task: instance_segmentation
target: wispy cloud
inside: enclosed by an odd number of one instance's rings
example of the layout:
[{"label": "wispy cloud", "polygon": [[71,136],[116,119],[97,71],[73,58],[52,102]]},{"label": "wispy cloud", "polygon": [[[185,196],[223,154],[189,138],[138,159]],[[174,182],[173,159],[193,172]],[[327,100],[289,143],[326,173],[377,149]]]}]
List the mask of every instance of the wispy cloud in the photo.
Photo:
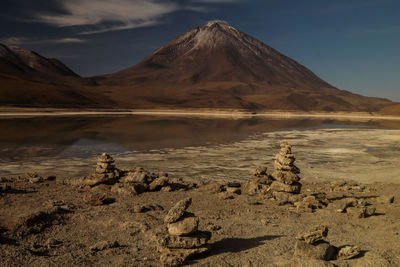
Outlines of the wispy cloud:
[{"label": "wispy cloud", "polygon": [[19,37],[9,37],[5,38],[1,38],[0,41],[2,43],[4,43],[8,45],[14,45],[35,44],[42,44],[61,43],[83,43],[87,41],[87,40],[82,39],[78,38],[68,38],[48,39],[39,39],[35,38]]},{"label": "wispy cloud", "polygon": [[[83,32],[85,34],[133,28],[153,25],[158,23],[163,15],[167,14],[180,9],[179,5],[175,3],[167,1],[144,0],[63,0],[58,0],[60,7],[64,10],[65,14],[37,14],[36,18],[41,21],[50,24],[63,27],[70,26],[91,26],[91,30]],[[109,26],[101,26],[102,23]]]},{"label": "wispy cloud", "polygon": [[118,30],[123,30],[135,28],[153,26],[164,22],[165,16],[173,12],[181,10],[190,10],[204,13],[214,11],[212,4],[238,2],[244,0],[188,0],[182,3],[177,1],[167,0],[72,0],[55,0],[58,4],[63,13],[39,13],[34,15],[35,20],[60,27],[79,27],[80,34],[92,34]]}]

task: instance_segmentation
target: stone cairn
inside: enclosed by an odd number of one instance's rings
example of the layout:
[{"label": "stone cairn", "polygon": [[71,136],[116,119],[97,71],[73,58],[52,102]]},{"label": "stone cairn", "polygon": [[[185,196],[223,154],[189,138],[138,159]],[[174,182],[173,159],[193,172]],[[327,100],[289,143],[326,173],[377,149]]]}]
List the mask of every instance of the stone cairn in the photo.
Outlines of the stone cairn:
[{"label": "stone cairn", "polygon": [[102,180],[111,180],[116,178],[120,175],[118,171],[115,167],[115,162],[113,158],[109,155],[107,153],[103,153],[98,159],[97,165],[94,176]]},{"label": "stone cairn", "polygon": [[206,252],[208,250],[207,243],[211,237],[211,233],[206,231],[198,231],[199,218],[192,213],[186,211],[191,204],[192,200],[191,197],[178,202],[175,206],[170,209],[164,220],[167,226],[168,232],[162,234],[156,238],[158,246],[158,250],[161,254],[160,261],[165,266],[179,266],[183,264],[186,259],[194,255]]},{"label": "stone cairn", "polygon": [[274,180],[272,176],[267,173],[267,167],[265,166],[261,166],[251,171],[251,179],[249,183],[248,184],[248,192],[251,196],[252,195],[259,193],[267,193],[269,189],[269,187]]},{"label": "stone cairn", "polygon": [[292,154],[292,150],[291,146],[287,141],[283,141],[280,145],[281,148],[279,153],[276,157],[274,164],[275,172],[271,175],[274,177],[275,181],[271,183],[270,189],[274,192],[282,192],[292,194],[296,194],[300,193],[301,188],[301,184],[299,183],[300,177],[297,175],[301,172],[298,167],[294,165],[295,159],[294,155]]},{"label": "stone cairn", "polygon": [[95,173],[83,178],[77,179],[69,179],[65,180],[65,183],[73,185],[80,185],[95,186],[101,184],[106,184],[115,182],[119,177],[120,174],[118,169],[115,166],[114,160],[111,156],[104,152],[98,159],[96,168]]}]

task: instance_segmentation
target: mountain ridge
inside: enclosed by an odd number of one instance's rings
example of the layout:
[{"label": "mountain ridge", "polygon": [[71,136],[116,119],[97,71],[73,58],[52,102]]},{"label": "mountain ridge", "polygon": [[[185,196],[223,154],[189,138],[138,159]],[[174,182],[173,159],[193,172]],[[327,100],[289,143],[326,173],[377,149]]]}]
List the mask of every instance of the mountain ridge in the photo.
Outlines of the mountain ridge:
[{"label": "mountain ridge", "polygon": [[[167,43],[137,64],[114,73],[87,78],[82,78],[59,61],[45,58],[31,51],[34,56],[45,61],[38,65],[42,74],[31,75],[30,69],[39,70],[31,67],[25,60],[22,65],[23,73],[10,73],[11,68],[4,64],[4,46],[0,46],[0,84],[4,83],[5,78],[15,77],[22,81],[30,80],[36,83],[62,85],[64,94],[70,92],[94,106],[110,108],[202,108],[264,110],[341,111],[377,111],[393,102],[389,100],[362,96],[336,88],[320,78],[304,66],[251,36],[221,22],[210,22],[203,26],[194,28]],[[56,107],[60,103],[49,98],[45,102]],[[68,100],[63,101],[63,105],[68,105]],[[25,94],[29,94],[29,90],[22,90]],[[26,67],[30,71],[23,71]],[[38,98],[34,94],[31,98]],[[48,66],[52,67],[49,72]]]}]

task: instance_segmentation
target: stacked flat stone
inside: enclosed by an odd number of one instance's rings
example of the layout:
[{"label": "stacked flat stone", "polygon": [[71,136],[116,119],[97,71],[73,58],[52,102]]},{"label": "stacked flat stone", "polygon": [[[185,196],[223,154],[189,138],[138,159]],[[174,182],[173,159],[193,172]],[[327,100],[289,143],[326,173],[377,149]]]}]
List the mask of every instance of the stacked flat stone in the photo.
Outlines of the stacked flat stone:
[{"label": "stacked flat stone", "polygon": [[114,161],[112,157],[106,153],[103,153],[98,159],[97,165],[96,169],[94,173],[86,177],[75,179],[65,179],[63,183],[75,186],[92,186],[90,187],[96,186],[100,184],[107,184],[114,183],[119,178],[120,174],[119,170],[115,166]]},{"label": "stacked flat stone", "polygon": [[300,177],[297,175],[301,172],[298,167],[294,165],[295,159],[294,155],[292,154],[292,150],[291,146],[288,142],[284,141],[280,144],[281,148],[279,154],[277,155],[274,163],[274,167],[275,171],[272,175],[276,181],[272,182],[270,189],[276,192],[284,192],[289,193],[296,194],[300,193],[301,188],[301,184],[299,183]]},{"label": "stacked flat stone", "polygon": [[98,178],[107,180],[116,178],[118,175],[116,171],[114,159],[109,155],[106,153],[104,153],[98,158],[96,170],[94,175]]},{"label": "stacked flat stone", "polygon": [[274,180],[272,176],[267,173],[267,167],[263,166],[261,166],[251,171],[251,179],[249,183],[248,184],[248,192],[250,195],[254,195],[260,193],[264,193],[268,192],[269,188],[269,187]]},{"label": "stacked flat stone", "polygon": [[204,252],[208,250],[207,243],[211,236],[211,232],[201,231],[198,230],[199,218],[193,214],[186,211],[191,204],[192,200],[191,197],[178,202],[168,213],[164,219],[164,221],[167,225],[168,233],[162,234],[157,238],[158,250],[161,254],[160,261],[165,266],[181,266],[188,257]]}]

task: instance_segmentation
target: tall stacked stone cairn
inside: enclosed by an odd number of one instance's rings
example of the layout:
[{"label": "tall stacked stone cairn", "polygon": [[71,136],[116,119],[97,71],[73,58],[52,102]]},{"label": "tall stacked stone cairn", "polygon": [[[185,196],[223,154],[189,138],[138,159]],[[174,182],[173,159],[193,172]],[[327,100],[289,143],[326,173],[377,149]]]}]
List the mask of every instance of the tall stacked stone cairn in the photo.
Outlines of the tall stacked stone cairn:
[{"label": "tall stacked stone cairn", "polygon": [[274,177],[275,181],[272,182],[270,186],[270,190],[273,191],[274,196],[281,195],[283,194],[276,194],[276,192],[281,192],[288,195],[293,194],[299,194],[301,189],[300,178],[298,175],[300,171],[298,167],[294,165],[295,159],[294,155],[292,153],[292,147],[287,141],[283,141],[280,145],[281,148],[279,153],[276,157],[274,164],[274,173],[271,175]]},{"label": "tall stacked stone cairn", "polygon": [[65,180],[65,183],[73,185],[80,185],[95,186],[101,184],[107,184],[115,182],[120,176],[119,170],[115,167],[115,163],[113,158],[107,153],[103,153],[98,159],[96,169],[94,173],[86,177],[78,179],[69,179]]},{"label": "tall stacked stone cairn", "polygon": [[198,231],[199,219],[192,213],[186,211],[191,204],[192,200],[191,198],[186,198],[186,199],[179,201],[175,206],[171,208],[166,216],[165,215],[164,221],[167,227],[167,232],[162,233],[158,236],[156,238],[158,249],[161,255],[160,258],[161,263],[165,266],[179,266],[184,264],[185,260],[194,255],[206,252],[208,250],[207,243],[211,237],[211,233],[206,231]]}]

